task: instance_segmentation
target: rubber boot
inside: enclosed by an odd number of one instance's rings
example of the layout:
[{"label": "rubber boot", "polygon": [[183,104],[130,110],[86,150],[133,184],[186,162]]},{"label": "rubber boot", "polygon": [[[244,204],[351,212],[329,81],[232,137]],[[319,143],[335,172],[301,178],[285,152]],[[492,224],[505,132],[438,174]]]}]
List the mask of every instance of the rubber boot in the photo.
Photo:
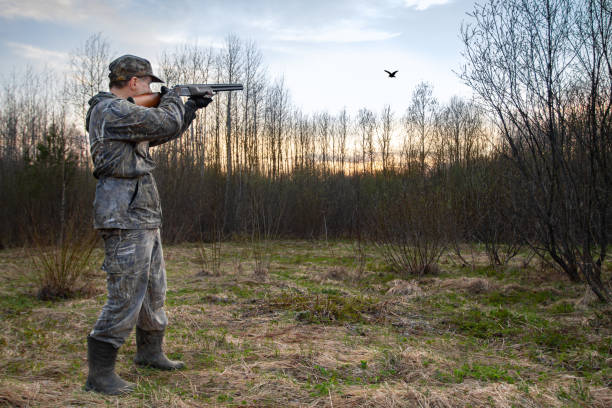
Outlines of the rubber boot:
[{"label": "rubber boot", "polygon": [[137,365],[146,366],[164,370],[174,370],[183,368],[185,365],[183,362],[170,360],[165,355],[162,350],[162,346],[164,334],[164,330],[158,331],[146,331],[137,327],[136,330],[137,352],[134,360]]},{"label": "rubber boot", "polygon": [[88,336],[88,360],[89,372],[85,387],[85,391],[93,391],[109,395],[118,395],[130,393],[134,390],[135,384],[121,379],[115,372],[115,364],[118,351],[111,343],[100,341]]}]

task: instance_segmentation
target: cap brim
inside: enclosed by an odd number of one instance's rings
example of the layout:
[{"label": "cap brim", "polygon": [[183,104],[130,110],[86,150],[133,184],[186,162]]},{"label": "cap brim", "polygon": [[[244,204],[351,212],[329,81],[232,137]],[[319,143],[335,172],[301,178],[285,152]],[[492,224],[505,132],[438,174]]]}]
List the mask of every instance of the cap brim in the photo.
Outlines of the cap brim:
[{"label": "cap brim", "polygon": [[151,83],[160,82],[158,83],[162,83],[166,82],[157,77],[151,74],[148,75],[152,78],[152,79]]}]

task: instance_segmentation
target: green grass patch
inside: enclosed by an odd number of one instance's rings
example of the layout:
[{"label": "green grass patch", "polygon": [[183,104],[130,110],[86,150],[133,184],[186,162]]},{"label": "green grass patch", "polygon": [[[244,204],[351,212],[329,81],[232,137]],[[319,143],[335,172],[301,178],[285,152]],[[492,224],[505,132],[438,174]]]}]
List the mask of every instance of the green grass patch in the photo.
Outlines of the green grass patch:
[{"label": "green grass patch", "polygon": [[525,275],[525,271],[521,269],[507,266],[493,265],[479,265],[473,268],[463,268],[461,271],[461,275],[465,276],[493,278],[502,281],[521,281]]},{"label": "green grass patch", "polygon": [[274,275],[284,279],[285,280],[292,280],[294,279],[295,271],[290,269],[275,269],[271,271],[271,274],[275,274]]},{"label": "green grass patch", "polygon": [[235,295],[239,298],[241,298],[245,299],[253,297],[254,293],[250,288],[246,288],[242,286],[237,285],[229,287],[231,288],[228,289]]},{"label": "green grass patch", "polygon": [[535,330],[527,333],[522,337],[527,341],[532,341],[541,347],[554,351],[565,351],[584,348],[586,340],[584,335],[571,331],[566,328],[554,327],[546,327],[540,330]]},{"label": "green grass patch", "polygon": [[321,366],[315,365],[316,374],[312,376],[309,380],[312,391],[311,396],[327,396],[329,392],[333,389],[338,386],[338,379],[336,370],[331,370]]},{"label": "green grass patch", "polygon": [[461,308],[467,303],[466,299],[462,293],[456,292],[448,292],[450,293],[445,293],[431,296],[424,299],[423,303],[437,313],[443,313],[445,312],[454,313]]},{"label": "green grass patch", "polygon": [[15,295],[6,295],[0,296],[0,316],[5,317],[9,317],[16,316],[23,313],[27,313],[34,308],[38,307],[51,305],[51,302],[47,301],[42,301],[31,295],[27,294],[17,294]]},{"label": "green grass patch", "polygon": [[460,332],[466,335],[483,339],[487,339],[506,336],[517,336],[522,333],[524,327],[529,321],[524,315],[520,315],[502,307],[485,312],[477,308],[472,308],[466,311],[452,315],[447,321]]},{"label": "green grass patch", "polygon": [[293,255],[289,257],[281,256],[275,256],[271,258],[280,263],[294,265],[312,264],[334,266],[342,266],[351,267],[356,265],[356,261],[354,256],[328,256],[304,254],[300,254],[296,255]]},{"label": "green grass patch", "polygon": [[486,294],[482,299],[488,304],[494,306],[510,305],[533,306],[544,306],[554,302],[560,299],[561,296],[550,290],[544,290],[516,289],[512,288],[504,291],[494,291]]},{"label": "green grass patch", "polygon": [[550,312],[554,314],[569,314],[575,312],[575,305],[570,302],[564,301],[556,304],[549,309]]},{"label": "green grass patch", "polygon": [[201,295],[202,290],[198,288],[189,287],[173,290],[168,290],[166,293],[166,299],[165,304],[169,306],[173,306],[189,304],[195,304],[199,303],[199,295]]},{"label": "green grass patch", "polygon": [[[517,344],[529,351],[530,358],[535,362],[550,361],[557,367],[583,374],[589,373],[593,374],[605,367],[607,359],[610,358],[610,347],[606,343],[605,339],[591,343],[578,327],[563,325],[559,321],[545,319],[534,313],[518,313],[503,307],[499,307],[488,311],[483,311],[477,308],[472,308],[465,311],[453,314],[444,321],[467,338],[461,342],[469,347],[479,347],[478,343],[487,342],[497,339],[503,339],[506,344]],[[449,373],[440,373],[440,381],[450,380]],[[469,342],[469,338],[476,339],[477,343]],[[478,378],[471,372],[469,377]]]},{"label": "green grass patch", "polygon": [[508,371],[508,369],[504,367],[493,365],[471,364],[464,364],[460,367],[449,372],[440,370],[436,370],[435,377],[438,381],[445,383],[461,383],[467,378],[472,378],[484,382],[504,382],[512,384],[518,381],[517,376]]},{"label": "green grass patch", "polygon": [[305,294],[292,291],[284,291],[277,294],[266,297],[265,301],[271,309],[290,310],[296,312],[295,318],[300,321],[308,323],[328,323],[339,322],[360,323],[368,321],[364,318],[364,314],[374,314],[380,311],[376,300],[370,297],[333,294]]}]

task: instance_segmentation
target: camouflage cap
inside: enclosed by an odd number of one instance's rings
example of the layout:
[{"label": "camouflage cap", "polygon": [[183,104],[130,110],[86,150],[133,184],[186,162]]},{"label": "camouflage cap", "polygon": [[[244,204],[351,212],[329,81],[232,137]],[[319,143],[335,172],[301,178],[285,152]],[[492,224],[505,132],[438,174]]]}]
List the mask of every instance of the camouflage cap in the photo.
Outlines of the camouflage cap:
[{"label": "camouflage cap", "polygon": [[132,55],[124,55],[119,57],[110,63],[109,68],[110,71],[109,76],[110,81],[116,81],[127,80],[134,76],[138,77],[149,76],[153,78],[152,82],[164,82],[152,73],[152,68],[150,63],[148,60]]}]

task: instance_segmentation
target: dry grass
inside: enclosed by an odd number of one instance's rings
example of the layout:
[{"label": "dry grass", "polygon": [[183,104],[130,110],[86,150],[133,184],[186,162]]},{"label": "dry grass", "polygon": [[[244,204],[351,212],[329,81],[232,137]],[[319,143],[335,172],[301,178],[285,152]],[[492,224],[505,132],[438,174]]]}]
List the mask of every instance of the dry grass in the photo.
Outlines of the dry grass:
[{"label": "dry grass", "polygon": [[[105,397],[81,390],[87,374],[85,339],[105,300],[103,272],[97,272],[90,282],[101,292],[93,297],[52,303],[36,300],[34,287],[27,278],[28,264],[21,250],[0,251],[0,316],[6,329],[0,332],[0,406],[31,407],[87,406],[92,407],[196,407],[217,406],[284,407],[609,407],[612,403],[612,358],[604,346],[611,343],[611,313],[603,306],[578,305],[585,291],[566,282],[550,282],[533,289],[524,281],[538,270],[492,274],[452,267],[435,277],[406,282],[389,273],[382,262],[370,253],[366,272],[360,272],[350,244],[278,241],[271,244],[267,270],[263,274],[247,243],[223,243],[218,271],[204,274],[197,244],[165,248],[168,277],[167,313],[170,321],[166,341],[169,356],[182,359],[188,364],[184,371],[165,373],[132,365],[136,342],[132,336],[120,351],[117,369],[122,376],[139,384],[135,393],[124,397]],[[573,327],[585,341],[565,347],[535,336],[541,330],[554,336],[556,328]],[[507,324],[508,335],[487,337],[490,326],[459,326],[462,313],[480,311],[481,324]],[[318,313],[333,313],[334,319],[324,319]],[[303,311],[313,311],[312,319],[304,319]],[[508,310],[503,321],[499,309]]]}]

